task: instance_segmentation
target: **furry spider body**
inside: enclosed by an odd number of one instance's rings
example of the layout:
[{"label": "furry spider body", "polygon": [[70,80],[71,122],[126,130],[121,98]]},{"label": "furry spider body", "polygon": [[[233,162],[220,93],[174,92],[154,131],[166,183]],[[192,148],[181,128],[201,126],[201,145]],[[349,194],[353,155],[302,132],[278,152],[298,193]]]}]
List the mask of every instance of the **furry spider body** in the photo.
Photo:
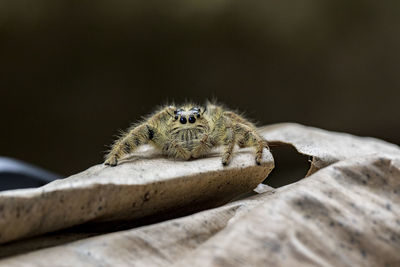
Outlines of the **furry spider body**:
[{"label": "furry spider body", "polygon": [[237,144],[241,147],[253,147],[257,150],[255,159],[257,164],[261,163],[263,148],[268,146],[266,141],[258,134],[254,125],[239,115],[220,106],[208,102],[205,108],[190,104],[184,105],[178,108],[174,106],[168,106],[161,109],[150,116],[143,122],[133,126],[115,142],[106,158],[105,165],[116,166],[122,157],[132,152],[139,146],[147,143],[151,144],[165,155],[173,158],[187,160],[191,158],[198,158],[207,154],[214,147],[224,145],[224,152],[222,156],[222,165],[228,165],[232,157],[235,144]]}]

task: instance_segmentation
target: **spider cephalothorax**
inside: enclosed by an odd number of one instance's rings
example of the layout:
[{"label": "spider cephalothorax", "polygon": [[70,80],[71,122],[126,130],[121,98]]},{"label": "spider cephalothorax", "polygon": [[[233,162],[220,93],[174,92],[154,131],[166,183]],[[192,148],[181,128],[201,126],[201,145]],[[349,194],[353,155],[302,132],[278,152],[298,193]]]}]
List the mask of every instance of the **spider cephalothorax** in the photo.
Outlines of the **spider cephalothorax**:
[{"label": "spider cephalothorax", "polygon": [[115,142],[106,158],[105,164],[113,166],[117,165],[119,159],[133,151],[139,146],[146,143],[150,143],[164,154],[170,157],[187,160],[191,158],[198,158],[207,154],[213,147],[221,145],[225,147],[224,153],[222,157],[222,162],[225,166],[230,162],[235,144],[237,144],[241,147],[251,146],[256,148],[256,163],[260,165],[263,148],[268,147],[266,141],[258,134],[254,125],[241,116],[218,105],[207,103],[205,108],[191,104],[187,104],[179,107],[171,106],[164,107],[149,117],[144,122],[132,127],[120,138]]}]

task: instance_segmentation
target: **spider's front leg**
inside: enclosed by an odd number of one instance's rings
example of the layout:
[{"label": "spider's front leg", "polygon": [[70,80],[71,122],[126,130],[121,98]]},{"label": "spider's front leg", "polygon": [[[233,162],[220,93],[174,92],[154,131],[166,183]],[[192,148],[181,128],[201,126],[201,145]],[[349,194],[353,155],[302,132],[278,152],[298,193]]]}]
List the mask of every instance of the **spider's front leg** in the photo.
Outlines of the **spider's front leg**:
[{"label": "spider's front leg", "polygon": [[172,115],[176,107],[168,106],[157,112],[145,122],[133,128],[115,142],[110,151],[106,157],[105,163],[106,165],[115,166],[118,164],[118,160],[122,157],[134,151],[137,147],[150,141],[157,143],[159,138],[161,137],[160,132],[156,130],[162,128],[161,125],[165,124]]},{"label": "spider's front leg", "polygon": [[234,127],[234,131],[237,137],[238,143],[240,147],[255,147],[256,149],[256,156],[255,160],[257,165],[261,164],[263,150],[264,146],[268,148],[268,143],[257,133],[255,129],[245,124],[240,123],[236,123]]},{"label": "spider's front leg", "polygon": [[146,123],[143,123],[132,129],[115,142],[107,156],[104,165],[116,166],[118,164],[118,160],[124,156],[132,152],[138,148],[141,145],[146,143],[154,138],[154,127]]},{"label": "spider's front leg", "polygon": [[194,158],[198,158],[204,155],[208,152],[210,151],[213,146],[213,144],[211,141],[208,133],[204,133],[202,137],[199,141],[199,142],[195,148],[192,152],[193,159]]},{"label": "spider's front leg", "polygon": [[224,145],[224,151],[222,157],[222,164],[225,166],[229,164],[232,158],[235,145],[236,141],[236,135],[233,128],[233,125],[230,119],[223,116],[219,116],[215,121],[215,123],[212,127],[212,130],[209,139],[214,141],[210,145]]},{"label": "spider's front leg", "polygon": [[229,164],[232,158],[234,146],[235,146],[236,139],[235,138],[235,134],[232,128],[231,127],[227,127],[225,131],[225,133],[222,137],[222,143],[225,147],[224,152],[222,158],[222,164],[225,166]]},{"label": "spider's front leg", "polygon": [[222,157],[222,164],[225,166],[229,164],[231,160],[233,154],[233,150],[235,145],[235,138],[233,130],[229,127],[223,130],[225,132],[221,136],[221,132],[216,131],[210,134],[204,134],[204,135],[197,146],[192,152],[192,156],[195,158],[202,156],[212,149],[216,144],[223,145],[225,148]]},{"label": "spider's front leg", "polygon": [[191,156],[189,151],[188,150],[183,148],[181,144],[175,140],[168,138],[164,136],[164,140],[160,140],[158,144],[162,149],[163,154],[168,156],[169,157],[177,159],[181,159],[188,160]]}]

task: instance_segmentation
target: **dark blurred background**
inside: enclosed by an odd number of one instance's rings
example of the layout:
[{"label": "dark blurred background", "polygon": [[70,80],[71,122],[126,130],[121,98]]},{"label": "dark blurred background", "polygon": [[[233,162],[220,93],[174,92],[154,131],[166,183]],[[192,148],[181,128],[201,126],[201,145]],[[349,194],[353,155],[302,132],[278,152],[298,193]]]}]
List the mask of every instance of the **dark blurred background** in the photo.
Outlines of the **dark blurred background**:
[{"label": "dark blurred background", "polygon": [[199,102],[215,97],[232,108],[240,109],[261,124],[291,121],[337,131],[343,131],[358,135],[378,137],[394,143],[400,144],[399,110],[400,90],[400,1],[337,0],[327,1],[308,0],[300,1],[173,0],[155,1],[97,1],[77,0],[41,1],[1,0],[0,5],[0,87],[1,107],[0,155],[21,159],[62,175],[70,175],[102,161],[104,152],[118,131],[153,110],[155,106],[170,101],[180,102],[189,99]]}]

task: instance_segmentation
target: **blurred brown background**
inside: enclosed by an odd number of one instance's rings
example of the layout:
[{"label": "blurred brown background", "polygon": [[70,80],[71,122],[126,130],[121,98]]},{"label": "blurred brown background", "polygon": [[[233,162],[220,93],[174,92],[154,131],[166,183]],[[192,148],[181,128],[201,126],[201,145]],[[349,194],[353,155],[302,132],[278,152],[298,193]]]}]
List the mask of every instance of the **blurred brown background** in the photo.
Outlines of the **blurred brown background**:
[{"label": "blurred brown background", "polygon": [[212,0],[200,1],[186,0],[148,1],[92,1],[80,0],[38,1],[2,0],[0,4],[0,110],[2,118],[0,137],[0,155],[13,157],[30,162],[63,175],[70,175],[102,161],[103,153],[117,132],[166,101],[180,102],[189,99],[200,102],[215,97],[229,106],[246,112],[248,116],[264,124],[292,121],[327,129],[380,138],[400,144],[399,114],[400,86],[400,1],[333,0],[329,1],[238,1]]}]

